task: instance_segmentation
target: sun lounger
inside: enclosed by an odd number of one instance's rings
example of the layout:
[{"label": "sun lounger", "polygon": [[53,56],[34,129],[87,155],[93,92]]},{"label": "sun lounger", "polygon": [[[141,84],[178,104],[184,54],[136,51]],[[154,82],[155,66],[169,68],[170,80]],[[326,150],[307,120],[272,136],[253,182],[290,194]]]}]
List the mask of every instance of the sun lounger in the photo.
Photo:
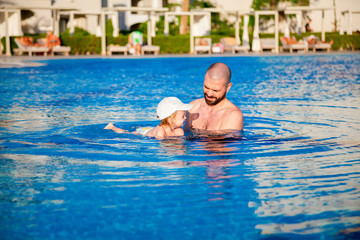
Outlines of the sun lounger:
[{"label": "sun lounger", "polygon": [[[67,46],[62,46],[58,45],[53,47],[52,48],[50,51],[50,55],[54,56],[55,53],[60,53],[66,55],[64,56],[68,56],[71,50],[71,47]],[[40,38],[36,41],[41,45],[46,46],[47,44],[47,39],[45,38]]]},{"label": "sun lounger", "polygon": [[198,54],[196,53],[201,52],[205,53],[208,52],[208,54],[211,54],[212,42],[211,38],[197,38],[195,39],[194,54]]},{"label": "sun lounger", "polygon": [[223,44],[219,43],[215,43],[213,44],[212,45],[212,53],[217,53],[221,54],[224,53],[224,48]]},{"label": "sun lounger", "polygon": [[43,53],[45,57],[46,56],[47,56],[48,51],[49,53],[49,48],[44,46],[26,46],[21,42],[19,38],[15,38],[15,43],[17,44],[18,48],[16,49],[14,49],[15,54],[21,55],[24,53],[28,52],[28,55],[31,56],[32,56],[33,53]]},{"label": "sun lounger", "polygon": [[285,37],[281,37],[280,39],[282,46],[280,47],[280,51],[283,52],[284,50],[288,50],[291,54],[295,49],[298,52],[302,51],[306,52],[308,51],[308,47],[306,43],[302,42],[298,42],[294,39],[290,39]]},{"label": "sun lounger", "polygon": [[307,44],[308,42],[308,48],[309,50],[312,49],[314,53],[315,52],[318,50],[327,50],[325,51],[330,52],[331,48],[332,42],[321,42],[319,38],[317,37],[312,41],[311,42],[310,37],[305,37],[304,40]]},{"label": "sun lounger", "polygon": [[129,51],[129,47],[127,46],[114,45],[110,45],[108,46],[107,47],[107,54],[110,55],[111,55],[116,52],[119,53],[124,53],[122,54],[127,55],[128,51]]},{"label": "sun lounger", "polygon": [[71,50],[71,47],[67,46],[63,46],[57,45],[59,46],[54,46],[51,50],[51,55],[54,55],[56,53],[61,53],[65,55],[66,56],[68,56]]},{"label": "sun lounger", "polygon": [[316,52],[316,50],[327,50],[325,51],[330,52],[331,48],[331,44],[329,43],[316,43],[312,45],[308,45],[310,46],[308,47],[313,49],[313,52]]},{"label": "sun lounger", "polygon": [[261,40],[260,38],[260,43],[262,51],[266,50],[275,51],[276,45],[275,38],[262,38]]},{"label": "sun lounger", "polygon": [[158,54],[160,51],[160,46],[146,45],[144,46],[142,46],[141,49],[141,55],[144,55],[146,52],[150,53],[154,53],[154,55],[158,55]]},{"label": "sun lounger", "polygon": [[223,44],[224,48],[224,52],[227,51],[231,51],[233,55],[234,54],[237,52],[247,52],[251,49],[250,48],[249,46],[244,46],[238,45],[235,38],[231,37],[225,37],[220,39],[221,44]]}]

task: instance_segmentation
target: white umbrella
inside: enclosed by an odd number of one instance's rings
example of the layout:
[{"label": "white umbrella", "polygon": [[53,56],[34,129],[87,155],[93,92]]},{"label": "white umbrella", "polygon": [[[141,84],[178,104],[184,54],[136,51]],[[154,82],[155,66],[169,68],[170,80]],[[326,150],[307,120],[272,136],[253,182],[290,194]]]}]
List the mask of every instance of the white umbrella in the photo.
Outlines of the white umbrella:
[{"label": "white umbrella", "polygon": [[297,34],[301,34],[302,33],[301,28],[301,20],[302,16],[299,12],[297,15],[296,13],[297,27]]},{"label": "white umbrella", "polygon": [[118,14],[119,13],[115,12],[111,15],[111,17],[113,28],[113,37],[118,37],[119,35],[119,25]]},{"label": "white umbrella", "polygon": [[288,22],[286,19],[285,24],[284,37],[289,38],[290,38],[290,31]]},{"label": "white umbrella", "polygon": [[257,52],[261,51],[261,47],[259,35],[258,16],[256,16],[255,19],[255,24],[253,36],[252,51]]},{"label": "white umbrella", "polygon": [[101,23],[100,24],[101,20],[101,16],[98,16],[98,19],[96,29],[96,34],[94,34],[98,37],[101,37],[102,36],[102,32]]},{"label": "white umbrella", "polygon": [[244,26],[243,30],[242,43],[243,46],[249,46],[249,38],[248,29],[249,15],[245,15],[244,18]]}]

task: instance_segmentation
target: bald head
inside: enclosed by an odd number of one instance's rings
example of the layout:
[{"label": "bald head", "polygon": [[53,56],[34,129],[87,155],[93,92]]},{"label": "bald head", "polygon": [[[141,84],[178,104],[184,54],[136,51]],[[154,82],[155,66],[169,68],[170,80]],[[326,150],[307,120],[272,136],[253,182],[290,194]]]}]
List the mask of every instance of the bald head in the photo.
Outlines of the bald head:
[{"label": "bald head", "polygon": [[231,76],[231,72],[229,68],[226,64],[218,62],[213,64],[208,68],[206,72],[206,76],[213,80],[220,80],[224,79],[226,80],[226,84],[230,83]]}]

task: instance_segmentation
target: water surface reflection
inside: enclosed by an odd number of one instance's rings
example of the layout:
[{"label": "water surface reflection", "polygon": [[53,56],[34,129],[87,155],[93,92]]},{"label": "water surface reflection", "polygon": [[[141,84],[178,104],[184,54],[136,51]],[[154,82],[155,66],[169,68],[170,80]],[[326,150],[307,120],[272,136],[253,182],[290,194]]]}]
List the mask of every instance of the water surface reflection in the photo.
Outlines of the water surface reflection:
[{"label": "water surface reflection", "polygon": [[0,158],[0,234],[6,238],[16,239],[82,238],[163,239],[252,239],[273,238],[296,239],[305,237],[309,239],[345,239],[357,234],[360,221],[360,150],[360,84],[359,73],[360,59],[358,55],[327,55],[323,56],[269,57],[229,57],[215,60],[224,62],[233,69],[233,86],[227,97],[243,110],[245,118],[245,131],[234,134],[192,132],[181,138],[160,141],[130,134],[117,134],[103,130],[106,123],[113,122],[127,130],[133,130],[140,126],[157,126],[156,105],[164,97],[176,94],[185,103],[202,96],[203,68],[213,62],[215,58],[125,59],[50,60],[43,68],[1,69]]}]

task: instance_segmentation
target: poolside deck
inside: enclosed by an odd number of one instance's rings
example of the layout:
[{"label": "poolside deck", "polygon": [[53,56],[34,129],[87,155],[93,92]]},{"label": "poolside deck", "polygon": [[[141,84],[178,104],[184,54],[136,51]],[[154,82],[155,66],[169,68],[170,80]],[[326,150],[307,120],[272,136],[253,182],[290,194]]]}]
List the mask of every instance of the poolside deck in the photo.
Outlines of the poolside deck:
[{"label": "poolside deck", "polygon": [[209,58],[236,57],[240,57],[279,56],[314,56],[329,55],[360,54],[360,51],[333,51],[331,52],[311,52],[289,53],[282,53],[262,52],[258,53],[252,52],[237,54],[226,53],[222,54],[210,54],[212,55],[205,54],[201,55],[185,54],[170,54],[148,55],[137,56],[127,55],[114,55],[110,56],[94,55],[73,55],[65,56],[61,55],[57,56],[31,56],[33,57],[25,56],[10,56],[0,55],[0,68],[25,67],[30,67],[41,66],[45,65],[36,61],[47,60],[74,59],[93,59],[97,58],[112,59],[141,59],[164,58],[181,58],[185,57],[204,58]]}]

